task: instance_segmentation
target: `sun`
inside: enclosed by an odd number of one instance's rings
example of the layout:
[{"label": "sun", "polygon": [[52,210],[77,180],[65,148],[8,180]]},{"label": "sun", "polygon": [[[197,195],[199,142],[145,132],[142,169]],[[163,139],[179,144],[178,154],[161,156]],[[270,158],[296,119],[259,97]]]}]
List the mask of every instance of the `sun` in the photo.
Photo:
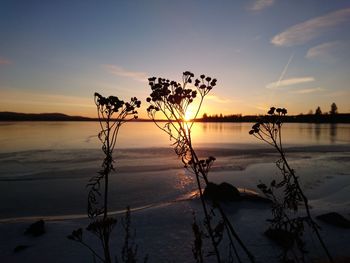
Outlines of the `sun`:
[{"label": "sun", "polygon": [[184,115],[184,121],[188,122],[196,118],[197,118],[198,110],[199,104],[198,104],[199,102],[198,101],[194,101],[193,103],[188,106]]},{"label": "sun", "polygon": [[194,114],[192,110],[188,109],[187,109],[185,113],[184,119],[185,121],[189,121],[193,118],[193,114]]}]

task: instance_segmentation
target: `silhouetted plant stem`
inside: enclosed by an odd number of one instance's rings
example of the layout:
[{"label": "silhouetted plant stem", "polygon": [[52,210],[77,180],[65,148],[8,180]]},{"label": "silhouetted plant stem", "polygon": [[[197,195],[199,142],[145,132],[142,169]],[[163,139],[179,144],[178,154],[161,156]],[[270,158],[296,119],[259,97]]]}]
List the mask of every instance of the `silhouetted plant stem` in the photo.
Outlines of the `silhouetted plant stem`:
[{"label": "silhouetted plant stem", "polygon": [[[125,102],[114,96],[104,97],[95,92],[94,97],[97,108],[99,123],[101,129],[98,136],[102,144],[102,150],[105,156],[101,166],[102,167],[98,174],[90,179],[88,185],[89,190],[88,197],[88,215],[91,220],[91,222],[86,229],[98,238],[101,244],[104,253],[104,257],[99,256],[95,251],[83,241],[83,232],[81,228],[73,232],[68,238],[78,242],[87,247],[99,259],[105,263],[112,263],[110,247],[110,239],[111,233],[117,221],[116,218],[108,216],[108,209],[109,177],[111,173],[114,169],[113,164],[113,152],[116,142],[120,126],[127,121],[132,119],[137,118],[137,113],[136,108],[139,108],[141,103],[136,97],[131,98],[130,102]],[[114,113],[117,115],[115,119],[112,119]],[[103,194],[100,192],[102,187]]]},{"label": "silhouetted plant stem", "polygon": [[[318,226],[312,218],[307,198],[300,185],[298,177],[295,175],[295,171],[291,168],[286,158],[282,142],[282,117],[286,116],[287,110],[285,109],[271,107],[267,116],[257,123],[252,126],[252,130],[248,133],[250,134],[274,147],[280,155],[280,160],[276,162],[277,166],[280,170],[283,176],[283,180],[277,184],[275,180],[273,180],[268,188],[265,184],[259,184],[258,187],[262,190],[264,194],[272,200],[274,205],[273,209],[274,219],[272,220],[272,224],[279,229],[282,226],[294,236],[293,242],[295,241],[302,255],[302,260],[304,263],[304,257],[305,251],[303,247],[304,245],[301,237],[304,231],[303,225],[305,221],[312,229],[315,233],[330,262],[334,262],[319,232]],[[295,212],[298,211],[299,202],[303,202],[307,217],[302,217],[290,218],[285,210],[289,209]],[[284,186],[284,196],[282,202],[277,199],[273,191]],[[284,258],[286,260],[288,247],[284,253]],[[292,252],[294,257],[298,257]]]},{"label": "silhouetted plant stem", "polygon": [[91,253],[96,257],[103,262],[108,262],[105,260],[94,251],[89,245],[82,241],[83,242],[79,242],[84,246],[89,250],[90,250]]},{"label": "silhouetted plant stem", "polygon": [[[110,124],[110,115],[109,115],[106,123],[107,127],[106,148],[107,146],[106,153],[106,159],[107,167],[106,172],[104,176],[104,208],[103,219],[104,221],[107,219],[108,213],[107,215],[108,207],[108,185],[109,177],[111,169],[112,159],[110,148],[110,139],[109,141],[110,135],[110,129],[111,131]],[[110,250],[109,243],[109,233],[108,233],[106,228],[103,228],[103,246],[105,258],[105,261],[109,263],[111,260]]]},{"label": "silhouetted plant stem", "polygon": [[321,236],[318,229],[319,228],[312,218],[310,210],[308,203],[308,199],[307,198],[301,189],[298,178],[296,176],[293,169],[290,167],[285,157],[285,155],[283,151],[277,147],[282,159],[293,178],[296,185],[300,190],[300,194],[302,197],[307,216],[310,219],[309,224],[311,224],[311,226],[316,235],[330,262],[334,262],[332,257]]},{"label": "silhouetted plant stem", "polygon": [[[188,145],[190,154],[192,159],[196,160],[195,164],[193,167],[193,171],[195,175],[198,189],[203,210],[205,218],[205,224],[212,243],[217,261],[221,262],[220,254],[218,249],[218,245],[215,239],[211,222],[211,220],[205,200],[200,180],[201,174],[207,186],[208,181],[206,176],[203,172],[199,172],[200,166],[196,164],[200,161],[199,160],[192,146],[191,137],[191,129],[192,125],[189,127],[183,119],[179,119],[173,109],[167,105],[166,107],[171,113],[175,120],[174,121],[179,124],[179,128],[175,126],[170,118],[166,114],[166,117],[178,134],[185,134],[188,136],[184,136],[185,143]],[[163,130],[154,119],[153,120],[154,122],[159,128]],[[182,116],[184,116],[186,112],[182,111]],[[172,138],[176,138],[172,135],[171,136]]]},{"label": "silhouetted plant stem", "polygon": [[[232,244],[232,245],[235,250],[234,244],[232,239],[232,235],[234,237],[245,252],[250,260],[250,261],[255,262],[254,256],[252,255],[234,229],[231,223],[226,214],[222,208],[219,202],[213,200],[214,206],[215,207],[219,210],[219,212],[225,223],[225,227],[227,227],[229,239]],[[202,203],[206,206],[201,187],[199,179],[200,174],[204,181],[207,186],[209,183],[209,179],[208,181],[207,175],[199,165],[199,170],[195,171],[197,180],[199,182],[198,186]],[[199,163],[200,161],[192,147],[192,145],[190,141],[189,144],[191,151],[192,159],[193,157],[195,163]],[[207,219],[208,213],[206,207],[203,207],[206,217]],[[236,254],[238,259],[240,259],[239,258],[238,254]]]},{"label": "silhouetted plant stem", "polygon": [[[253,262],[255,261],[254,257],[249,251],[240,238],[234,229],[226,214],[222,208],[219,202],[213,200],[214,206],[215,207],[219,210],[219,212],[225,223],[225,226],[227,229],[228,236],[232,245],[233,249],[236,251],[236,255],[239,261],[240,261],[240,259],[233,242],[232,236],[234,237],[245,252],[251,261]],[[208,181],[207,175],[203,170],[201,166],[197,166],[199,171],[195,170],[196,176],[198,183],[199,181],[198,186],[202,202],[205,207],[205,201],[203,196],[201,187],[199,179],[200,174],[204,181],[207,186],[209,183],[209,179]],[[199,163],[200,161],[197,155],[194,150],[193,150],[191,141],[189,140],[188,144],[191,150],[192,159],[195,159],[194,163]],[[208,214],[207,209],[203,207],[206,217]],[[189,137],[190,138],[190,134]]]},{"label": "silhouetted plant stem", "polygon": [[192,252],[194,257],[196,261],[196,263],[202,263],[204,262],[203,257],[203,238],[204,234],[200,227],[197,223],[196,217],[194,211],[193,214],[193,218],[192,229],[194,236],[194,243],[192,247]]},{"label": "silhouetted plant stem", "polygon": [[[223,218],[230,242],[235,252],[235,254],[239,262],[241,262],[241,261],[233,242],[232,236],[234,237],[245,252],[250,260],[250,261],[255,262],[254,256],[252,255],[234,229],[230,221],[221,206],[220,203],[215,200],[213,200],[214,207],[218,209],[221,216]],[[209,182],[207,175],[203,170],[201,166],[200,165],[196,167],[198,167],[198,171],[194,172],[196,173],[196,177],[199,184],[198,186],[202,202],[206,207],[204,198],[202,193],[202,189],[200,184],[199,177],[201,176],[205,182],[206,186],[207,184],[208,186]],[[193,162],[198,164],[200,161],[196,153],[193,149],[192,145],[190,129],[188,129],[188,138],[187,142],[190,148],[192,157],[195,161]],[[207,209],[203,207],[207,219],[208,214]],[[203,99],[202,99],[199,105],[201,105],[199,107],[202,105]],[[217,246],[216,244],[215,249],[216,247],[215,251],[218,251]],[[192,127],[193,123],[192,122],[190,127]],[[197,113],[198,115],[199,110],[198,108]],[[220,257],[218,260],[220,261]]]},{"label": "silhouetted plant stem", "polygon": [[207,225],[207,229],[212,243],[214,248],[215,254],[218,262],[221,262],[220,254],[218,248],[218,246],[215,240],[213,232],[213,228],[211,224],[211,219],[210,219],[206,203],[204,198],[199,176],[198,172],[195,172],[197,185],[199,192],[201,202],[203,210],[205,217],[205,224]]},{"label": "silhouetted plant stem", "polygon": [[[215,254],[217,261],[221,262],[222,258],[220,255],[219,246],[225,231],[229,238],[230,248],[235,249],[233,239],[234,237],[247,255],[250,261],[254,262],[254,258],[245,246],[235,231],[231,223],[220,205],[218,201],[213,201],[213,206],[210,213],[207,204],[203,194],[201,179],[207,187],[209,183],[208,176],[209,170],[216,158],[210,157],[204,160],[199,159],[192,145],[191,133],[191,129],[194,123],[193,121],[185,121],[185,116],[189,106],[199,94],[199,103],[192,120],[196,118],[205,97],[216,84],[216,79],[202,75],[194,81],[194,85],[195,89],[187,88],[187,85],[192,84],[193,73],[187,71],[183,73],[182,84],[162,78],[149,78],[149,84],[153,90],[147,100],[150,104],[147,110],[149,116],[154,122],[156,126],[168,134],[170,138],[175,140],[174,144],[176,154],[180,157],[182,162],[187,170],[194,174],[196,181],[204,215],[204,224],[210,238],[214,251],[211,255]],[[221,218],[216,227],[212,226],[212,215],[215,216],[214,209],[218,209]],[[156,116],[156,112],[161,112],[166,121],[165,125],[161,126],[157,121]],[[240,260],[237,252],[236,254],[239,261]]]},{"label": "silhouetted plant stem", "polygon": [[217,203],[217,207],[220,212],[221,215],[224,220],[225,224],[229,229],[229,231],[233,236],[245,252],[250,260],[251,262],[255,262],[255,258],[254,257],[247,248],[234,229],[226,214],[223,210],[219,203],[218,205]]},{"label": "silhouetted plant stem", "polygon": [[318,226],[317,225],[312,218],[308,203],[308,200],[301,188],[299,181],[294,171],[289,165],[284,153],[281,139],[282,135],[281,134],[281,125],[278,125],[279,139],[279,144],[277,144],[276,140],[273,136],[271,137],[272,134],[270,132],[270,136],[273,142],[273,144],[275,148],[279,153],[283,162],[288,170],[293,179],[296,186],[299,191],[299,193],[302,198],[309,222],[318,239],[326,254],[330,262],[333,262],[332,256],[330,254],[318,230]]}]

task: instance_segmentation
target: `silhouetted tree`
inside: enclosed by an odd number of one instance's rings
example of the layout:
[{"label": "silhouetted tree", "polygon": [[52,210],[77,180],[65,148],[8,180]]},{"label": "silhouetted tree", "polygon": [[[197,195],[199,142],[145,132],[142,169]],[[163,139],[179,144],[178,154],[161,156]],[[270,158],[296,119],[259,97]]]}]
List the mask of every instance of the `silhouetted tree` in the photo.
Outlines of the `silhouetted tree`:
[{"label": "silhouetted tree", "polygon": [[338,110],[337,105],[333,102],[331,105],[331,107],[330,114],[333,115],[338,114]]},{"label": "silhouetted tree", "polygon": [[322,115],[322,112],[320,107],[318,106],[315,111],[315,115],[319,115],[317,116]]}]

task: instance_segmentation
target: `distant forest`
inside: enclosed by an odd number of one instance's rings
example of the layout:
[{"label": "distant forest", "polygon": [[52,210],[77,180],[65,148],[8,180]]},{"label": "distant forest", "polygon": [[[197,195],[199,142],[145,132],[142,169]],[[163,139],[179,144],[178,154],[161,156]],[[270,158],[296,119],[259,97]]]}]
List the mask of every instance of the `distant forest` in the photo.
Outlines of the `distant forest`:
[{"label": "distant forest", "polygon": [[[335,103],[332,103],[329,112],[323,113],[319,105],[316,109],[314,114],[312,110],[307,114],[292,115],[288,116],[288,115],[283,117],[283,121],[286,122],[312,123],[350,123],[350,113],[338,113],[338,109]],[[249,115],[243,116],[240,114],[225,115],[219,114],[212,115],[204,114],[202,118],[197,119],[197,121],[208,122],[257,122],[261,116],[253,115]]]},{"label": "distant forest", "polygon": [[94,121],[98,119],[94,119],[86,117],[76,116],[70,116],[65,114],[57,113],[41,113],[37,114],[31,113],[27,113],[7,112],[0,112],[0,121]]},{"label": "distant forest", "polygon": [[[282,118],[284,123],[285,122],[312,123],[350,123],[350,113],[343,113],[341,114],[333,114],[335,115],[327,114],[316,115],[314,114],[303,114],[291,116],[285,116]],[[263,116],[252,115],[242,116],[241,114],[235,115],[210,115],[204,114],[202,118],[195,119],[199,122],[256,122]]]}]

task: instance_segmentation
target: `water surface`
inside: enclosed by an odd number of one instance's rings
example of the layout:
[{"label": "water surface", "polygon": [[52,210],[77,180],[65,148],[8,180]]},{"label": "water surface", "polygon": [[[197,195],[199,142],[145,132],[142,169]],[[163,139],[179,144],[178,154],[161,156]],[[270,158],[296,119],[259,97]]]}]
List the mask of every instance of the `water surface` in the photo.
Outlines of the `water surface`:
[{"label": "water surface", "polygon": [[[100,145],[97,135],[100,125],[96,122],[0,122],[0,142],[1,146],[0,151],[4,153],[17,151],[51,149],[97,149]],[[294,123],[285,123],[283,129],[283,137],[286,144],[297,145],[317,145],[340,144],[350,144],[350,124],[316,124]],[[193,127],[192,136],[194,143],[198,145],[209,144],[213,146],[228,144],[261,144],[253,136],[249,136],[248,133],[252,125],[251,123],[196,123]],[[171,143],[167,135],[156,127],[152,122],[131,122],[124,125],[121,130],[118,139],[118,148],[134,148],[167,147]]]},{"label": "water surface", "polygon": [[[86,210],[86,185],[90,177],[94,176],[99,169],[103,158],[100,142],[97,137],[99,126],[98,122],[1,122],[0,127],[0,198],[4,201],[0,209],[0,219],[29,216],[65,215],[84,214]],[[168,136],[150,122],[134,122],[123,125],[119,136],[115,153],[116,171],[111,177],[111,210],[120,210],[129,205],[135,208],[172,201],[187,195],[196,188],[193,175],[186,170],[174,153]],[[288,123],[283,126],[283,137],[286,145],[287,157],[302,179],[303,184],[315,203],[321,207],[327,205],[350,210],[349,194],[350,184],[350,124],[308,124]],[[210,179],[216,182],[227,181],[235,185],[256,190],[256,184],[260,181],[268,181],[278,175],[274,162],[278,157],[272,148],[248,134],[252,124],[248,123],[195,123],[192,134],[193,141],[199,155],[204,158],[211,155],[217,158],[210,174]]]}]

